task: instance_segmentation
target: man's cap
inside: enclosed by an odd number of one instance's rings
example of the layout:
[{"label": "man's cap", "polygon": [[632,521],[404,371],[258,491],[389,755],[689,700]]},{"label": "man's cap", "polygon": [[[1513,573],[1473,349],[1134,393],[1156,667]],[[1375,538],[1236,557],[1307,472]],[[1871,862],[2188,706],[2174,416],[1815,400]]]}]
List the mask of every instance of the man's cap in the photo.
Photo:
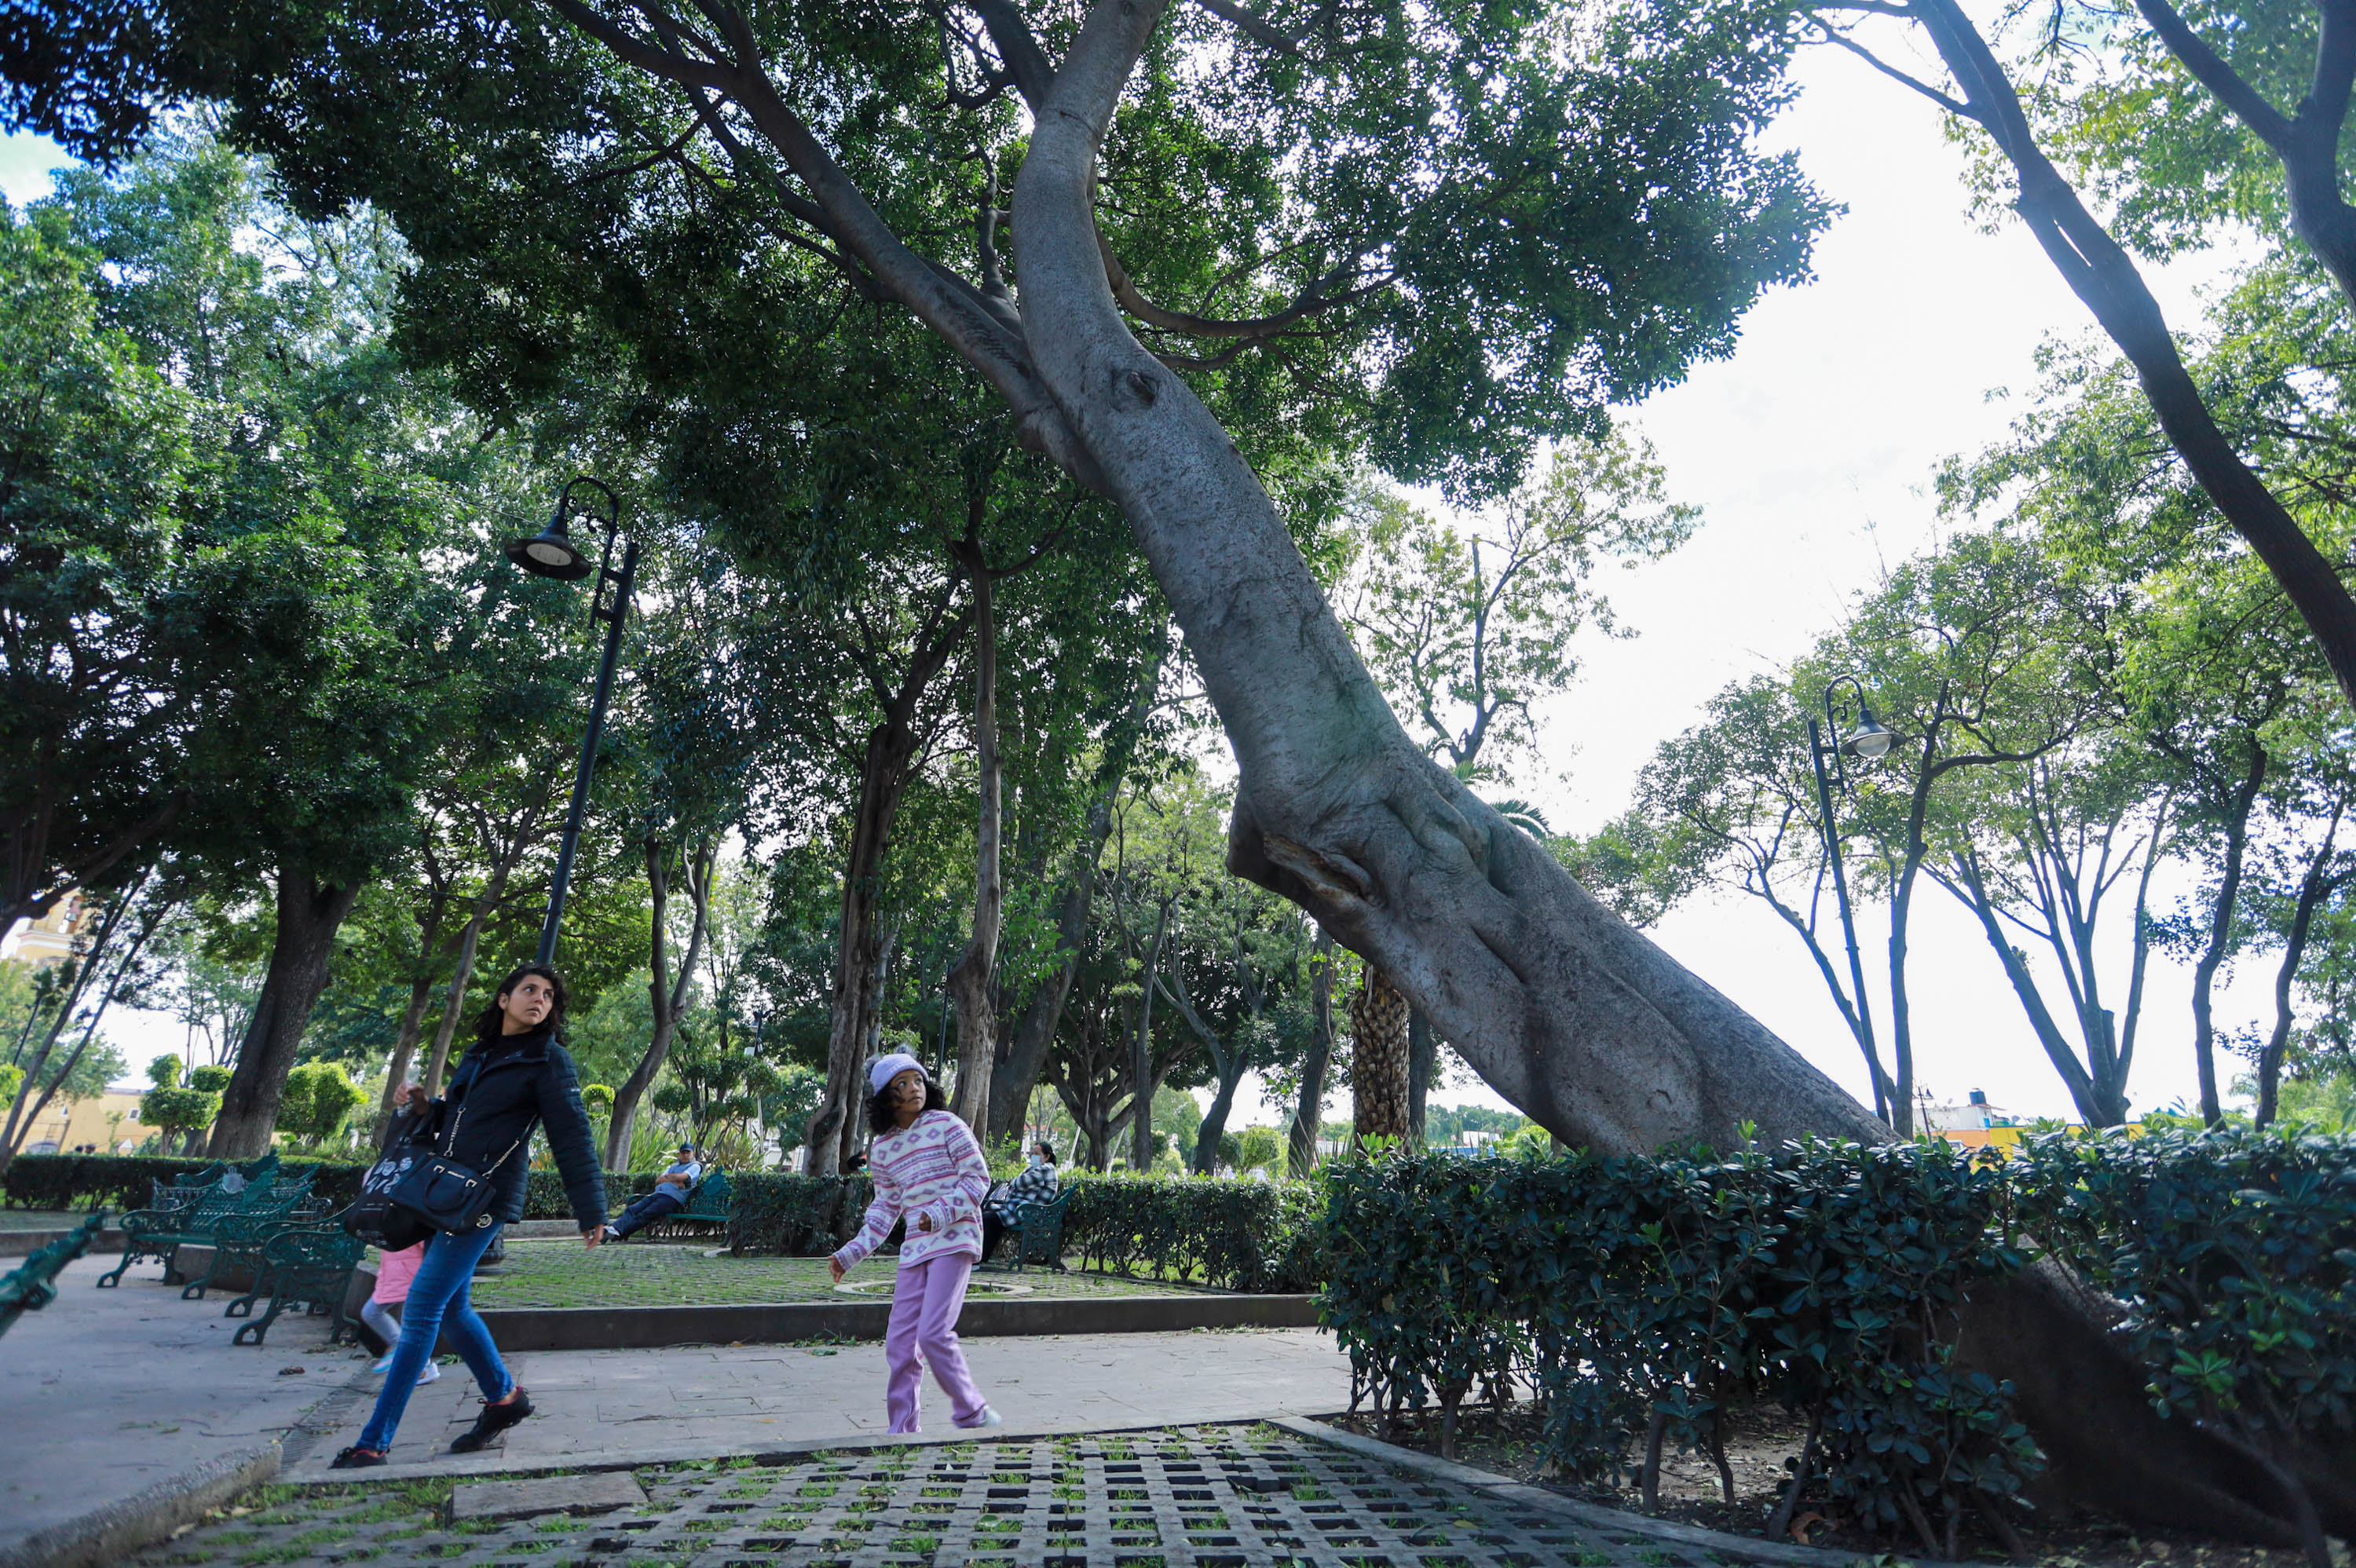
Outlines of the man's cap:
[{"label": "man's cap", "polygon": [[881,1093],[887,1084],[901,1072],[914,1069],[922,1075],[922,1063],[913,1055],[902,1052],[888,1054],[877,1060],[870,1068],[869,1074],[872,1093]]}]

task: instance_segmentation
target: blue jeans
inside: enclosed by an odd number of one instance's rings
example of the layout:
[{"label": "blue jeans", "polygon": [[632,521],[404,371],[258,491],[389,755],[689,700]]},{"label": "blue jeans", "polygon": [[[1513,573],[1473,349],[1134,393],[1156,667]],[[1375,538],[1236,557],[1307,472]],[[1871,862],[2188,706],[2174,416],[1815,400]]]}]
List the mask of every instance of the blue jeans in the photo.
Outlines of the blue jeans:
[{"label": "blue jeans", "polygon": [[476,1264],[503,1228],[503,1222],[464,1235],[437,1233],[431,1238],[402,1307],[402,1329],[376,1407],[355,1445],[374,1452],[387,1452],[418,1380],[442,1333],[446,1332],[489,1403],[503,1399],[515,1386],[481,1317],[470,1305],[470,1286]]}]

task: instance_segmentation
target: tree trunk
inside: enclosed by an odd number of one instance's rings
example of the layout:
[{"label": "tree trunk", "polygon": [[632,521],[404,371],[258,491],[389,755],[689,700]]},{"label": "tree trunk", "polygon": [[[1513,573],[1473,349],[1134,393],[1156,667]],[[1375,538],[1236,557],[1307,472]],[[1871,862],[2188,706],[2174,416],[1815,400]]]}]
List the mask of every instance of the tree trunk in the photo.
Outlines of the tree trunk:
[{"label": "tree trunk", "polygon": [[1362,1145],[1373,1138],[1403,1139],[1408,1132],[1408,1074],[1410,1051],[1408,1000],[1380,970],[1369,963],[1349,1007],[1353,1033],[1352,1073],[1355,1140]]},{"label": "tree trunk", "polygon": [[990,995],[1002,923],[1001,837],[1001,772],[997,736],[995,631],[991,574],[974,527],[969,526],[959,554],[972,589],[976,662],[975,743],[980,796],[977,834],[975,908],[970,940],[948,978],[957,1014],[958,1073],[953,1109],[986,1145],[991,1133],[991,1083],[996,1059],[996,1008]]},{"label": "tree trunk", "polygon": [[1152,1169],[1154,1149],[1151,1104],[1155,1083],[1151,1056],[1151,1022],[1158,969],[1171,919],[1172,905],[1165,901],[1160,906],[1154,933],[1145,957],[1141,981],[1142,988],[1131,1044],[1131,1168],[1141,1175]]},{"label": "tree trunk", "polygon": [[1111,830],[1113,807],[1158,688],[1162,654],[1157,651],[1143,666],[1126,716],[1108,739],[1106,756],[1097,776],[1103,791],[1092,805],[1059,912],[1057,944],[1060,965],[1033,994],[1014,1030],[1005,1059],[997,1064],[992,1085],[991,1134],[995,1139],[1019,1135],[1033,1091],[1040,1080],[1078,966],[1090,917],[1097,869]]},{"label": "tree trunk", "polygon": [[669,846],[650,836],[644,844],[651,901],[648,991],[653,1026],[648,1047],[624,1083],[616,1089],[610,1114],[604,1158],[606,1170],[626,1171],[637,1107],[662,1068],[673,1042],[706,934],[719,841],[716,832],[692,850],[681,842],[691,914],[691,933],[674,975],[669,966],[667,923],[669,889]]},{"label": "tree trunk", "polygon": [[279,873],[276,901],[277,927],[262,986],[208,1146],[209,1158],[242,1159],[256,1157],[271,1147],[278,1104],[314,1005],[327,981],[335,937],[362,885],[357,880],[345,884],[323,883],[308,869],[284,869]]},{"label": "tree trunk", "polygon": [[[1084,452],[1086,475],[1119,503],[1185,636],[1237,757],[1239,784],[1228,851],[1231,869],[1295,901],[1404,991],[1494,1088],[1566,1141],[1612,1149],[1646,1150],[1666,1141],[1730,1140],[1747,1117],[1772,1141],[1805,1133],[1871,1137],[1876,1124],[1825,1075],[1600,905],[1545,852],[1412,745],[1356,656],[1317,582],[1250,468],[1193,391],[1133,338],[1116,308],[1096,240],[1092,206],[1098,137],[1163,7],[1094,5],[1051,90],[1021,171],[1014,207],[1025,341],[1060,418]],[[1057,432],[1026,422],[1026,432],[1053,446]]]},{"label": "tree trunk", "polygon": [[2270,762],[2266,749],[2254,731],[2247,736],[2248,762],[2241,784],[2228,803],[2228,816],[2224,824],[2226,846],[2219,889],[2212,907],[2207,941],[2194,971],[2191,1002],[2195,1029],[2195,1057],[2203,1120],[2211,1127],[2222,1124],[2223,1118],[2214,1058],[2213,987],[2216,974],[2230,951],[2234,912],[2244,872],[2249,819]]},{"label": "tree trunk", "polygon": [[38,1093],[57,1042],[70,1025],[73,1010],[119,929],[132,900],[134,890],[125,888],[110,903],[88,950],[73,961],[72,978],[59,1000],[41,1040],[19,1083],[4,1126],[0,1126],[0,1172],[5,1172],[32,1123],[27,1105]]},{"label": "tree trunk", "polygon": [[439,1095],[455,1035],[463,1020],[465,1001],[478,955],[480,936],[489,918],[502,899],[509,869],[504,863],[495,869],[491,881],[477,902],[460,935],[427,1068],[422,1080],[429,1096]]},{"label": "tree trunk", "polygon": [[827,1093],[810,1123],[806,1141],[810,1153],[805,1168],[811,1174],[836,1174],[840,1169],[844,1135],[851,1130],[866,1094],[860,1075],[869,1034],[873,974],[881,958],[876,923],[882,863],[917,739],[905,726],[888,720],[871,731],[862,772],[861,793],[846,862],[839,918],[837,956],[830,995]]},{"label": "tree trunk", "polygon": [[107,1008],[118,997],[133,966],[166,912],[164,907],[152,907],[145,912],[131,942],[114,965],[89,1017],[73,1051],[54,1073],[25,1119],[18,1135],[37,1122],[64,1085],[91,1045]]},{"label": "tree trunk", "polygon": [[1333,1038],[1333,938],[1321,927],[1312,961],[1314,970],[1312,1036],[1304,1064],[1294,1115],[1288,1138],[1288,1171],[1294,1178],[1305,1177],[1315,1165],[1326,1078]]},{"label": "tree trunk", "polygon": [[379,1128],[389,1123],[396,1109],[396,1097],[403,1087],[433,990],[434,955],[441,926],[448,910],[453,889],[441,874],[439,861],[434,853],[429,837],[422,851],[430,888],[425,910],[415,917],[420,940],[418,965],[412,982],[412,993],[397,1033],[377,1118]]},{"label": "tree trunk", "polygon": [[1249,1052],[1240,1048],[1231,1052],[1194,1007],[1184,987],[1182,970],[1173,965],[1162,984],[1163,993],[1212,1057],[1216,1086],[1213,1101],[1197,1129],[1197,1139],[1192,1168],[1196,1174],[1209,1175],[1215,1168],[1218,1147],[1240,1080],[1249,1066]]},{"label": "tree trunk", "polygon": [[1090,913],[1098,858],[1110,834],[1112,793],[1119,788],[1117,781],[1090,809],[1087,827],[1058,913],[1056,948],[1060,959],[1056,968],[1035,988],[1014,1029],[1005,1060],[997,1064],[992,1082],[991,1131],[995,1140],[1020,1134],[1032,1093],[1040,1080],[1079,965]]},{"label": "tree trunk", "polygon": [[2276,1021],[2258,1060],[2258,1095],[2254,1125],[2262,1129],[2273,1124],[2277,1113],[2281,1067],[2293,1025],[2292,989],[2311,930],[2314,914],[2327,894],[2337,887],[2339,880],[2325,875],[2334,852],[2337,832],[2347,804],[2344,798],[2336,802],[2325,836],[2302,880],[2275,987]]},{"label": "tree trunk", "polygon": [[1426,1142],[1426,1117],[1428,1091],[1434,1072],[1438,1043],[1428,1019],[1420,1010],[1410,1008],[1408,1021],[1408,1140],[1419,1147]]}]

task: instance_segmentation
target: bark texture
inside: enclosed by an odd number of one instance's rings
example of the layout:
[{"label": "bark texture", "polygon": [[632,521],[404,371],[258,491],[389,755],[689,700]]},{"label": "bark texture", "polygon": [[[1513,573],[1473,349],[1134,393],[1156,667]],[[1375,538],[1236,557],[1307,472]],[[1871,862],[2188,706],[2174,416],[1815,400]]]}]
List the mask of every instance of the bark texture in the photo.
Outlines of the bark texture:
[{"label": "bark texture", "polygon": [[1315,950],[1312,1035],[1305,1060],[1294,1114],[1288,1135],[1288,1172],[1295,1178],[1305,1176],[1315,1164],[1327,1070],[1330,1061],[1333,1034],[1332,968],[1334,944],[1330,933],[1320,929]]},{"label": "bark texture", "polygon": [[1409,1008],[1406,998],[1380,970],[1369,965],[1348,1008],[1353,1028],[1352,1081],[1354,1102],[1354,1137],[1361,1144],[1371,1138],[1404,1139],[1408,1130],[1408,1093],[1410,1057]]},{"label": "bark texture", "polygon": [[276,932],[262,986],[206,1151],[212,1160],[256,1157],[271,1147],[277,1108],[312,1008],[327,981],[335,937],[361,885],[323,882],[309,870],[281,869],[276,891]]}]

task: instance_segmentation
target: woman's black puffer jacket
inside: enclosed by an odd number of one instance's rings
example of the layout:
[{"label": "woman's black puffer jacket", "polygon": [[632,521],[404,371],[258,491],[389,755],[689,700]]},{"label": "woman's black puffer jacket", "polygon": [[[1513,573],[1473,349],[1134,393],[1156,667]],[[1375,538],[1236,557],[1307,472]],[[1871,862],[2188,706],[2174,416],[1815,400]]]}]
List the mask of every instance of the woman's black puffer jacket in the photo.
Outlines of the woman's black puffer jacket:
[{"label": "woman's black puffer jacket", "polygon": [[606,1214],[601,1171],[573,1062],[549,1030],[478,1041],[469,1049],[452,1075],[441,1104],[434,1144],[441,1152],[479,1171],[496,1170],[491,1211],[509,1223],[522,1219],[528,1182],[530,1133],[536,1124],[544,1127],[574,1218],[584,1233],[603,1223]]}]

